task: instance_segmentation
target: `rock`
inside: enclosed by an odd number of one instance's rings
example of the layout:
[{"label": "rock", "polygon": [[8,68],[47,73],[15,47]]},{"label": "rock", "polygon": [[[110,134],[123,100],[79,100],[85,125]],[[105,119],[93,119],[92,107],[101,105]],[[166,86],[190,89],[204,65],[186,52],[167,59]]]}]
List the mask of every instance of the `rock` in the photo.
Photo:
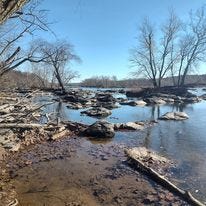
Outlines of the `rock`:
[{"label": "rock", "polygon": [[206,100],[206,94],[204,94],[200,96],[201,99]]},{"label": "rock", "polygon": [[147,104],[145,101],[141,100],[136,100],[138,101],[134,101],[120,102],[121,106],[122,105],[137,106],[143,106]]},{"label": "rock", "polygon": [[174,103],[176,101],[172,98],[168,98],[164,97],[166,98],[162,98],[162,100],[168,103]]},{"label": "rock", "polygon": [[20,148],[20,143],[10,142],[9,142],[6,144],[2,146],[6,149],[10,149],[8,150],[12,152],[17,152]]},{"label": "rock", "polygon": [[144,129],[144,123],[140,122],[128,122],[126,123],[118,123],[114,124],[114,129],[116,130],[120,129],[131,130],[140,130]]},{"label": "rock", "polygon": [[85,131],[84,130],[85,135],[94,137],[99,138],[110,138],[114,137],[115,133],[114,131],[114,127],[113,124],[110,123],[106,121],[98,121],[88,127]]},{"label": "rock", "polygon": [[161,120],[184,120],[189,118],[189,117],[186,113],[182,112],[167,112],[167,113],[160,117],[158,118]]},{"label": "rock", "polygon": [[96,105],[96,107],[101,107],[111,110],[115,108],[119,108],[118,107],[115,103],[116,102],[97,102]]},{"label": "rock", "polygon": [[79,103],[84,104],[88,102],[88,100],[82,96],[74,95],[68,94],[70,95],[64,95],[62,98],[63,100],[75,103]]},{"label": "rock", "polygon": [[124,89],[120,89],[119,88],[118,93],[123,94],[127,93],[126,92]]},{"label": "rock", "polygon": [[104,102],[116,102],[116,100],[111,94],[107,93],[97,93],[95,96],[97,100],[97,101]]},{"label": "rock", "polygon": [[197,97],[192,97],[188,98],[184,98],[183,101],[185,103],[195,103],[200,102],[200,99]]},{"label": "rock", "polygon": [[119,98],[116,98],[117,102],[121,103],[122,102],[127,102],[127,99],[121,97],[117,97]]},{"label": "rock", "polygon": [[148,98],[142,99],[148,104],[166,104],[166,102],[160,98],[156,97],[150,97],[152,98]]},{"label": "rock", "polygon": [[105,108],[99,107],[95,108],[92,108],[88,110],[80,112],[82,113],[80,114],[85,114],[89,116],[104,117],[111,115],[111,111]]},{"label": "rock", "polygon": [[66,106],[71,109],[77,109],[75,110],[82,109],[83,108],[82,104],[78,103],[71,103]]}]

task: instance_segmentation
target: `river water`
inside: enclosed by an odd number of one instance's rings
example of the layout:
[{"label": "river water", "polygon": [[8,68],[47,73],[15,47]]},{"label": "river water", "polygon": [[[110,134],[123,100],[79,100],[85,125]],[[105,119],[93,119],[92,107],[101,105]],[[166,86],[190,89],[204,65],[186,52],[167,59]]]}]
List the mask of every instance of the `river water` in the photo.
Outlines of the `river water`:
[{"label": "river water", "polygon": [[[95,171],[94,176],[104,176],[102,171],[109,167],[113,167],[118,164],[120,158],[124,158],[122,154],[117,152],[112,155],[111,148],[115,145],[122,145],[122,148],[140,146],[144,146],[157,152],[175,161],[177,166],[170,171],[172,179],[179,187],[190,191],[199,199],[206,202],[206,101],[202,101],[198,103],[183,105],[167,105],[136,107],[126,106],[122,106],[116,109],[112,110],[112,114],[105,119],[112,123],[147,120],[157,120],[157,118],[167,112],[178,111],[184,111],[189,115],[189,119],[184,121],[162,121],[158,120],[158,124],[141,132],[117,132],[114,138],[108,141],[91,141],[85,138],[81,140],[80,149],[76,148],[76,152],[72,160],[66,163],[61,160],[56,160],[45,163],[39,163],[29,168],[25,168],[19,172],[19,176],[15,179],[22,205],[62,205],[59,203],[51,204],[53,203],[46,204],[45,200],[42,196],[43,193],[32,193],[33,196],[29,196],[30,202],[26,201],[25,191],[33,185],[42,185],[43,179],[47,179],[45,182],[50,182],[50,186],[46,185],[51,189],[56,188],[56,195],[64,196],[64,192],[59,192],[65,190],[65,184],[73,185],[66,190],[72,199],[79,198],[78,194],[82,194],[84,201],[91,203],[88,205],[116,205],[110,202],[95,202],[94,195],[89,196],[87,193],[81,192],[82,186],[75,193],[75,184],[84,185],[89,186],[88,182],[84,183],[89,175],[90,177],[91,171]],[[98,119],[80,115],[81,110],[76,110],[68,109],[64,103],[56,103],[48,106],[44,112],[54,113],[62,119],[75,121],[90,124]],[[96,167],[93,163],[94,159],[91,153],[96,150],[101,150],[102,158],[106,153],[110,154],[109,160],[105,158],[106,161],[98,162]],[[134,175],[130,174],[132,176],[127,176],[128,179],[120,179],[116,186],[113,185],[113,189],[118,186],[130,184],[134,181]],[[190,90],[195,94],[200,95],[205,92],[201,88]],[[50,100],[51,97],[44,97],[40,99],[42,103]],[[72,178],[79,181],[65,181],[65,178]],[[23,186],[22,181],[27,181],[29,185]],[[119,202],[118,205],[126,205],[126,201],[121,204]],[[101,183],[102,185],[111,183],[108,182]],[[78,170],[79,175],[75,176]],[[30,203],[33,198],[34,203]],[[95,158],[99,158],[98,154]],[[40,170],[44,172],[36,172]],[[53,183],[49,181],[53,179]],[[130,197],[128,194],[128,202]],[[48,175],[49,180],[47,178],[47,171]],[[127,205],[134,205],[132,203]]]}]

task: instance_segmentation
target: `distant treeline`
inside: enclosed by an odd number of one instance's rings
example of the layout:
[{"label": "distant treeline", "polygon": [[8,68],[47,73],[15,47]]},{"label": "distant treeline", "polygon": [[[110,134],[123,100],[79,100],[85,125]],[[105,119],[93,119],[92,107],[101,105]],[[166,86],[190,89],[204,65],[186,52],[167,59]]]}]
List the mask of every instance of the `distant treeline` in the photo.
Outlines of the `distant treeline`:
[{"label": "distant treeline", "polygon": [[[76,85],[84,87],[88,87],[107,88],[126,88],[145,87],[152,87],[152,83],[150,80],[142,78],[138,79],[134,78],[135,79],[129,78],[131,79],[117,80],[116,78],[112,77],[98,76],[100,77],[94,77],[83,80],[81,83],[77,84]],[[186,78],[186,82],[185,80],[186,85],[202,85],[206,84],[206,75],[188,75]],[[175,81],[177,81],[177,77],[171,78],[173,77],[167,77],[162,80],[162,86],[173,86]]]},{"label": "distant treeline", "polygon": [[9,89],[18,88],[22,89],[29,88],[33,88],[42,87],[42,79],[38,76],[35,74],[26,72],[16,71],[10,71],[10,72],[4,75],[4,78],[0,78],[1,89]]},{"label": "distant treeline", "polygon": [[[45,83],[44,79],[43,79],[39,76],[36,74],[27,72],[15,71],[11,71],[11,72],[5,75],[4,78],[0,78],[1,89],[10,88],[19,88],[23,89],[28,88],[45,88],[43,87],[50,88],[57,87],[56,83],[53,86],[50,82]],[[69,86],[73,86],[76,87],[80,86],[85,87],[108,88],[126,88],[147,87],[151,87],[153,86],[151,81],[147,79],[142,78],[140,79],[135,79],[130,78],[130,79],[119,80],[118,81],[116,77],[105,77],[100,76],[102,77],[94,77],[86,79],[80,83],[70,83]],[[189,85],[206,85],[206,74],[204,75],[188,75],[186,79],[186,84]],[[164,78],[162,82],[162,86],[172,86],[173,84],[177,79],[173,79],[172,77],[167,77],[169,78]]]}]

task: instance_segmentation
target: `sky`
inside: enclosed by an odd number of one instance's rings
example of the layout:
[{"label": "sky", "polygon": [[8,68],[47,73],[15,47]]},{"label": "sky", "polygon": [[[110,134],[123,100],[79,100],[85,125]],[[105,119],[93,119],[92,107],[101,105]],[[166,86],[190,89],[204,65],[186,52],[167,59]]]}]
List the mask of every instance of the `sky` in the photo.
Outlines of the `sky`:
[{"label": "sky", "polygon": [[73,64],[72,69],[77,71],[81,74],[79,81],[92,76],[99,75],[115,76],[119,79],[131,77],[131,72],[134,71],[130,66],[129,61],[129,50],[135,45],[137,40],[134,38],[137,36],[138,28],[144,17],[148,17],[157,25],[164,21],[168,14],[168,10],[172,8],[174,9],[179,17],[183,19],[188,18],[188,12],[192,9],[196,9],[202,6],[205,2],[205,0],[44,0],[39,7],[48,10],[48,21],[53,22],[50,26],[51,30],[55,32],[56,37],[50,33],[37,33],[41,36],[49,41],[55,41],[56,38],[66,40],[74,45],[75,51],[80,57],[82,60],[82,64]]}]

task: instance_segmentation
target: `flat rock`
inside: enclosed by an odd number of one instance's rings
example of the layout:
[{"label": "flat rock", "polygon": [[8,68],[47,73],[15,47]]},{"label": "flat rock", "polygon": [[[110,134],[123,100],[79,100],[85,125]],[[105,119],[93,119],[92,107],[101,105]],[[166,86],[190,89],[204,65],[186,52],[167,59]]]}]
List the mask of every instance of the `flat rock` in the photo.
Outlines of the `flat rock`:
[{"label": "flat rock", "polygon": [[126,123],[118,123],[114,124],[114,129],[116,130],[120,129],[131,130],[143,130],[144,128],[144,123],[132,122],[128,122]]},{"label": "flat rock", "polygon": [[89,116],[104,117],[111,115],[111,111],[105,108],[101,107],[96,107],[98,108],[92,108],[88,110],[80,112],[82,113],[80,114],[85,114]]},{"label": "flat rock", "polygon": [[78,110],[78,109],[82,109],[83,108],[82,104],[78,103],[71,103],[67,105],[68,108]]},{"label": "flat rock", "polygon": [[145,101],[141,100],[136,100],[138,101],[134,101],[120,102],[121,106],[122,105],[137,106],[143,106],[147,104]]},{"label": "flat rock", "polygon": [[150,97],[152,98],[148,98],[142,99],[148,104],[166,104],[166,100],[165,102],[163,99],[155,97]]},{"label": "flat rock", "polygon": [[161,120],[184,120],[189,118],[189,117],[186,113],[182,112],[168,112],[164,114],[164,115],[158,118]]}]

